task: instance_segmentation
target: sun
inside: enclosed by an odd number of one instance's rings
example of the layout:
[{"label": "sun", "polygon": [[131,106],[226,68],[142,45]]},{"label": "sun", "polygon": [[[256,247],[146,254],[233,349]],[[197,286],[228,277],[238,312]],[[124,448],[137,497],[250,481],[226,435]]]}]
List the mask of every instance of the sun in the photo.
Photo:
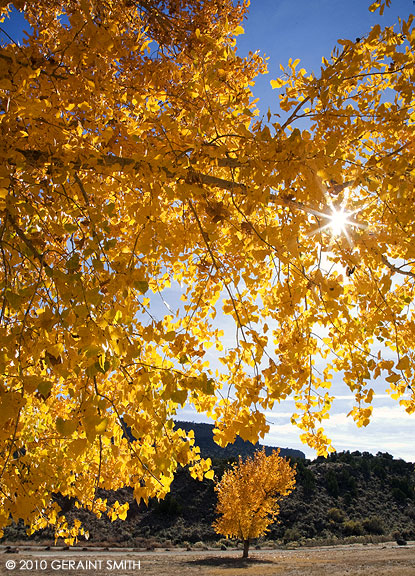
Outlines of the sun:
[{"label": "sun", "polygon": [[338,210],[333,207],[330,215],[328,215],[329,222],[328,222],[327,226],[330,230],[331,234],[334,236],[347,235],[347,227],[354,223],[350,221],[349,218],[353,213],[345,212],[342,206],[340,210]]},{"label": "sun", "polygon": [[358,228],[362,229],[367,227],[365,225],[358,222],[354,219],[354,215],[360,210],[348,211],[345,210],[344,206],[335,207],[330,202],[327,212],[323,212],[309,209],[308,212],[315,215],[320,223],[322,218],[324,223],[310,233],[309,234],[310,236],[319,232],[326,232],[334,239],[338,240],[342,237],[346,238],[347,242],[352,246],[352,237],[351,232],[353,228]]},{"label": "sun", "polygon": [[315,217],[318,227],[309,231],[306,235],[308,237],[322,232],[331,236],[334,241],[340,241],[342,237],[345,238],[349,245],[353,246],[353,233],[355,229],[366,229],[367,225],[356,221],[355,215],[362,210],[362,206],[353,210],[345,210],[345,204],[350,196],[349,188],[345,186],[344,191],[345,198],[342,203],[333,204],[331,198],[327,198],[327,203],[325,207],[325,211],[313,209],[302,204],[297,206],[303,211]]}]

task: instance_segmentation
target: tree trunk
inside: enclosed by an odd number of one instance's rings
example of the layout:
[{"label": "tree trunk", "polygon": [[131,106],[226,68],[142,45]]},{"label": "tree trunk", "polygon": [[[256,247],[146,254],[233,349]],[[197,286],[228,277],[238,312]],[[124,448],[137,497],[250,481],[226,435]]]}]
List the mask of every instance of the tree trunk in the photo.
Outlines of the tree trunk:
[{"label": "tree trunk", "polygon": [[249,538],[247,539],[245,539],[243,543],[244,543],[243,554],[242,558],[248,558],[249,544],[250,543]]}]

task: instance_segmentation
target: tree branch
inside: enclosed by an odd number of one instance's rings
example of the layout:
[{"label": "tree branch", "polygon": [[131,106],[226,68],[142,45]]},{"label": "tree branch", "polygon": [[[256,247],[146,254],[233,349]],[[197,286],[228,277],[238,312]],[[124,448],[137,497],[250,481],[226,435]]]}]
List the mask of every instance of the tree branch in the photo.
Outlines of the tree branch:
[{"label": "tree branch", "polygon": [[415,278],[415,273],[411,271],[402,270],[401,268],[395,266],[391,263],[388,260],[384,255],[381,255],[381,259],[384,264],[392,271],[400,274],[409,276],[413,278]]},{"label": "tree branch", "polygon": [[30,250],[34,256],[38,259],[41,264],[50,269],[50,266],[46,263],[44,259],[44,255],[39,252],[30,239],[26,236],[22,230],[17,224],[14,218],[9,211],[6,210],[6,215],[14,230],[18,236]]},{"label": "tree branch", "polygon": [[[232,182],[233,181],[210,175],[201,173],[192,168],[188,168],[186,175],[178,174],[163,166],[157,166],[157,170],[162,170],[168,178],[179,180],[184,179],[186,183],[205,184],[227,190],[232,190],[239,188],[246,190],[245,184]],[[76,171],[81,170],[91,170],[96,168],[96,165],[103,167],[111,167],[118,166],[122,169],[132,166],[137,172],[145,166],[154,171],[154,165],[148,162],[138,161],[134,159],[122,157],[114,155],[106,155],[93,159],[89,162],[76,162],[72,164]],[[49,155],[47,152],[35,149],[17,149],[17,151],[25,157],[29,164],[36,166],[42,165],[48,163],[59,166],[64,164],[62,160]],[[234,167],[235,165],[232,159],[224,159],[223,162],[218,160],[218,165],[225,167],[229,166]],[[87,201],[87,196],[77,173],[75,173],[75,179],[80,187],[86,201]],[[96,164],[94,165],[94,159]]]},{"label": "tree branch", "polygon": [[77,183],[80,189],[85,201],[86,205],[89,205],[89,199],[85,189],[82,182],[79,177],[76,171],[74,176]]}]

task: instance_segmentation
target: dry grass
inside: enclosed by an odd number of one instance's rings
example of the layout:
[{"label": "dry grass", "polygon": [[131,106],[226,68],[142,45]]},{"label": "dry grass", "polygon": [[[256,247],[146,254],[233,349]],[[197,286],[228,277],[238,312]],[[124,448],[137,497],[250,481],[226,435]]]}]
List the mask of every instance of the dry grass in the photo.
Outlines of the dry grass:
[{"label": "dry grass", "polygon": [[[310,549],[286,550],[253,550],[248,560],[244,561],[240,558],[241,550],[216,551],[190,551],[177,550],[146,552],[93,550],[47,551],[25,549],[14,553],[0,552],[0,574],[4,575],[22,571],[22,567],[31,567],[30,574],[49,576],[60,574],[71,576],[78,574],[102,574],[120,576],[142,574],[146,576],[239,576],[415,576],[415,542],[401,548],[390,543],[381,545],[357,545]],[[6,568],[6,560],[16,561],[16,567],[13,571]],[[93,569],[90,564],[95,561],[100,561],[101,569]],[[79,561],[91,567],[86,569],[76,565]],[[63,569],[56,569],[63,560],[67,561]],[[39,568],[41,560],[44,568],[36,570],[36,563]],[[69,559],[75,563],[71,567],[68,563]],[[114,560],[118,563],[113,570]],[[139,559],[140,570],[136,567]],[[51,568],[54,560],[55,569]],[[122,567],[120,561],[125,561]]]}]

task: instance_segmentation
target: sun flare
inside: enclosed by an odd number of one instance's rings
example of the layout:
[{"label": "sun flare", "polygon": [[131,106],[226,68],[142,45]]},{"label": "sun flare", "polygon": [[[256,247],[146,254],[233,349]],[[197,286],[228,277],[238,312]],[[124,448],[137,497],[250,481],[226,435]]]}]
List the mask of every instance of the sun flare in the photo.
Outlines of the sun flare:
[{"label": "sun flare", "polygon": [[347,226],[353,223],[349,219],[350,213],[344,211],[343,206],[340,210],[332,209],[332,212],[329,216],[329,220],[328,227],[330,231],[333,236],[339,236],[347,233]]},{"label": "sun flare", "polygon": [[[309,209],[305,210],[316,217],[317,217],[317,222],[320,224],[318,228],[311,231],[308,235],[324,232],[333,238],[340,239],[340,237],[345,237],[348,243],[352,246],[352,229],[358,228],[363,230],[367,226],[354,220],[354,215],[361,210],[346,211],[343,205],[336,207],[330,202],[325,212]],[[320,222],[322,218],[323,223]]]}]

